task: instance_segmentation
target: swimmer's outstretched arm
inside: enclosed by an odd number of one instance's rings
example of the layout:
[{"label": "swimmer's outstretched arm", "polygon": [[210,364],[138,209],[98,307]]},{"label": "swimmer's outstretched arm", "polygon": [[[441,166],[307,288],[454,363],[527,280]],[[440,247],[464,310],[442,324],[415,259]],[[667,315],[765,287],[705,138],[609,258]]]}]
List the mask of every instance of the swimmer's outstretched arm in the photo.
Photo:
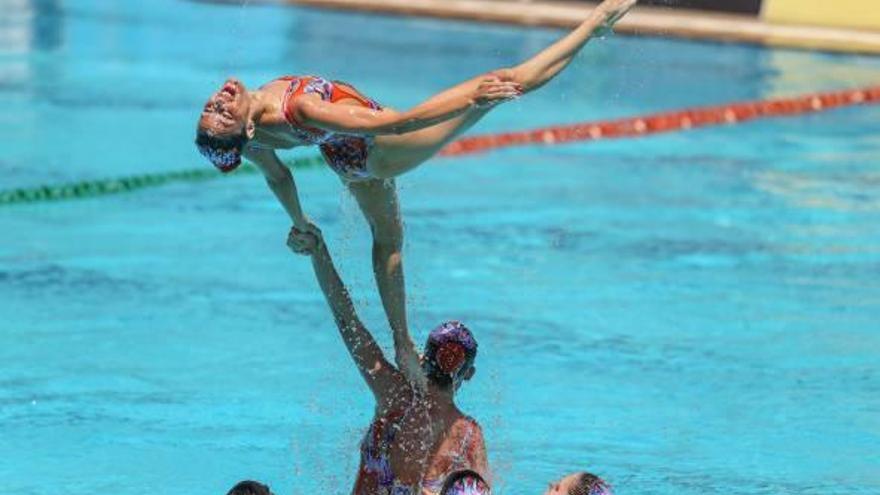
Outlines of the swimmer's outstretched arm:
[{"label": "swimmer's outstretched arm", "polygon": [[306,125],[331,131],[373,135],[403,134],[423,129],[459,116],[474,108],[491,106],[520,96],[522,92],[519,83],[510,81],[502,81],[499,77],[490,74],[482,77],[479,83],[463,91],[445,93],[439,97],[434,97],[407,111],[399,112],[388,110],[377,110],[360,106],[335,104],[324,101],[317,96],[295,98],[292,109],[298,121]]},{"label": "swimmer's outstretched arm", "polygon": [[505,80],[517,82],[521,84],[526,93],[544,85],[569,65],[576,55],[592,37],[604,28],[611,26],[626,14],[630,9],[636,5],[638,0],[606,0],[591,11],[588,17],[580,25],[567,35],[525,62],[507,71],[503,70],[495,72]]},{"label": "swimmer's outstretched arm", "polygon": [[261,149],[246,149],[243,155],[256,165],[262,172],[270,189],[279,201],[291,219],[294,225],[301,229],[307,229],[308,221],[302,210],[296,185],[291,170],[281,162],[274,150],[259,148]]},{"label": "swimmer's outstretched arm", "polygon": [[405,383],[399,373],[386,359],[381,349],[371,334],[359,319],[350,296],[336,269],[318,228],[311,224],[309,232],[293,227],[288,238],[288,245],[294,252],[310,255],[315,274],[336,323],[341,336],[358,369],[379,402],[387,399],[395,387]]}]

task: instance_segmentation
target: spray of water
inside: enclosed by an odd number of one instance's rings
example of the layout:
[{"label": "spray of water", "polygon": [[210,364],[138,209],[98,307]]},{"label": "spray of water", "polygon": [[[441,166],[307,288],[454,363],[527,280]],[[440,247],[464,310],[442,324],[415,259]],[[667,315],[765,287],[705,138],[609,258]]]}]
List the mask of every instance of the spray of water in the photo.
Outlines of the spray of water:
[{"label": "spray of water", "polygon": [[[242,65],[245,60],[245,51],[246,49],[245,44],[233,41],[234,46],[230,53],[230,56],[225,58],[223,69],[225,73],[220,77],[224,78],[236,73]],[[226,39],[233,40],[239,40],[246,39],[244,35],[246,23],[246,10],[251,2],[251,0],[241,0],[237,13],[236,19],[232,26],[231,35]]]}]

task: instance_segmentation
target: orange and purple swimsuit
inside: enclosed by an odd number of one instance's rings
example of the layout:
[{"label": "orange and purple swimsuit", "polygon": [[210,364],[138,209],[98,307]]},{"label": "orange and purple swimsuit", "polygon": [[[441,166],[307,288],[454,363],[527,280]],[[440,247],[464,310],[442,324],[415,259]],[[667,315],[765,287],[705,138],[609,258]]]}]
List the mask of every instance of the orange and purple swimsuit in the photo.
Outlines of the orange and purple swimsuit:
[{"label": "orange and purple swimsuit", "polygon": [[353,492],[356,495],[372,494],[379,495],[417,495],[415,488],[400,483],[391,468],[390,452],[401,423],[406,413],[405,411],[393,411],[383,417],[377,418],[372,423],[361,444],[361,459],[359,472]]},{"label": "orange and purple swimsuit", "polygon": [[315,76],[286,76],[279,79],[291,81],[283,98],[283,113],[297,139],[319,147],[327,164],[346,181],[361,181],[373,178],[367,169],[367,158],[373,143],[373,137],[369,136],[338,133],[310,127],[303,125],[297,121],[293,113],[292,100],[301,95],[314,93],[319,95],[323,101],[334,103],[343,99],[354,99],[365,107],[381,111],[381,106],[374,101],[361,95],[349,84],[338,81],[331,81]]}]

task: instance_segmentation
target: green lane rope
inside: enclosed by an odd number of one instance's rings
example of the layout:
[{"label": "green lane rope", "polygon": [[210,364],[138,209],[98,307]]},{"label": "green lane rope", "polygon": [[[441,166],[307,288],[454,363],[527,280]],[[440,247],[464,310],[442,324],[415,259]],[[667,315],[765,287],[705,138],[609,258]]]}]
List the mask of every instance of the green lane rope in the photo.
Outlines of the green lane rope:
[{"label": "green lane rope", "polygon": [[[27,203],[90,198],[134,191],[179,182],[200,182],[223,177],[223,175],[211,167],[201,167],[199,168],[168,172],[80,182],[57,185],[51,185],[5,190],[0,190],[0,206]],[[321,156],[309,157],[286,161],[286,165],[298,169],[315,167],[324,163]],[[232,175],[259,173],[257,168],[250,164],[245,164]]]}]

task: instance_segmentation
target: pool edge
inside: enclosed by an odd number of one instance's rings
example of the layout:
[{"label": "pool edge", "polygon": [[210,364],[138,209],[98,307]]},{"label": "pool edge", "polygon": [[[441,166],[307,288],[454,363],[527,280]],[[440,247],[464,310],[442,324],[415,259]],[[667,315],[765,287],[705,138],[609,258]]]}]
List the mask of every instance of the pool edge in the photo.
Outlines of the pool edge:
[{"label": "pool edge", "polygon": [[[616,32],[623,34],[676,37],[686,39],[753,44],[775,47],[857,54],[880,55],[880,32],[846,28],[780,24],[773,24],[748,15],[717,13],[639,6],[617,25]],[[257,0],[263,3],[282,4],[341,10],[474,21],[531,26],[566,28],[575,26],[595,4],[584,2],[488,0]],[[238,0],[195,0],[204,3],[238,4]]]}]

